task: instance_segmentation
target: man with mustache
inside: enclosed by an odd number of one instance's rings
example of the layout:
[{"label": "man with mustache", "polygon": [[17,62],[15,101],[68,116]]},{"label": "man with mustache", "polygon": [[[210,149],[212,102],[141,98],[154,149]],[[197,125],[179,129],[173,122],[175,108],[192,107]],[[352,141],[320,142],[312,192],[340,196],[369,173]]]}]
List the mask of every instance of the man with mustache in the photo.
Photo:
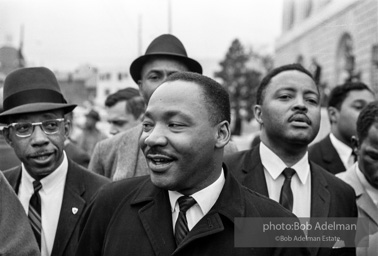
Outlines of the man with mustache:
[{"label": "man with mustache", "polygon": [[87,211],[85,224],[76,255],[92,256],[97,255],[197,255],[307,255],[308,251],[300,248],[260,248],[234,247],[234,217],[293,217],[294,215],[272,200],[257,194],[240,185],[222,162],[224,149],[230,138],[230,106],[228,92],[219,84],[210,78],[190,72],[180,72],[172,75],[153,93],[148,104],[143,123],[143,130],[140,140],[140,144],[150,170],[149,176],[131,178],[112,183],[102,189]]},{"label": "man with mustache", "polygon": [[8,124],[3,130],[5,139],[15,152],[22,164],[11,169],[4,171],[4,175],[15,191],[28,217],[42,256],[70,256],[74,254],[78,241],[79,224],[84,211],[92,197],[102,185],[111,181],[102,176],[92,173],[70,160],[64,150],[64,143],[70,131],[71,125],[65,114],[70,113],[77,105],[67,103],[62,94],[55,75],[49,69],[42,67],[16,69],[6,77],[4,84],[4,111],[0,115],[0,123]]},{"label": "man with mustache", "polygon": [[[354,192],[351,187],[308,159],[308,146],[318,133],[320,122],[320,98],[318,88],[314,81],[310,72],[298,64],[291,64],[275,68],[264,77],[259,86],[257,93],[257,103],[254,107],[255,118],[261,126],[260,144],[252,149],[236,153],[225,157],[225,162],[243,185],[280,203],[299,217],[357,217],[357,209],[354,200]],[[331,255],[331,248],[313,248],[313,255]],[[344,248],[339,250],[353,255],[355,252],[354,248]]]},{"label": "man with mustache", "polygon": [[[188,57],[185,47],[179,39],[173,35],[169,34],[163,34],[154,39],[147,48],[145,55],[140,56],[131,63],[130,68],[130,74],[134,81],[138,84],[140,92],[146,104],[148,103],[153,92],[165,81],[168,76],[177,72],[187,71],[202,74],[202,66],[194,59]],[[141,124],[110,138],[102,141],[97,144],[93,153],[88,169],[96,173],[103,175],[112,179],[117,180],[149,174],[149,169],[138,143],[142,130]],[[236,152],[237,148],[235,144],[230,141],[225,148],[226,153]]]}]

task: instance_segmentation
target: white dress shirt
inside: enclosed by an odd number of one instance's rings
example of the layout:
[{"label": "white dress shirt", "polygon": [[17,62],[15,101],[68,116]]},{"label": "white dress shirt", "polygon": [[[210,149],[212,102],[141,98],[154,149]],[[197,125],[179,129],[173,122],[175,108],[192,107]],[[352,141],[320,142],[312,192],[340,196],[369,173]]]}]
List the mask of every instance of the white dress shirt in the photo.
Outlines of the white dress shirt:
[{"label": "white dress shirt", "polygon": [[[208,213],[213,206],[217,200],[223,188],[225,182],[225,178],[223,168],[220,177],[213,183],[207,187],[189,196],[191,196],[196,200],[196,204],[187,210],[186,215],[189,231],[200,221],[200,219]],[[179,205],[177,201],[179,197],[183,196],[182,194],[176,191],[168,191],[171,206],[172,214],[173,228],[173,232],[175,232],[175,226],[178,216],[179,211],[180,213]]]},{"label": "white dress shirt", "polygon": [[[291,187],[293,194],[293,213],[298,217],[310,217],[311,209],[311,182],[310,167],[308,159],[308,153],[306,152],[302,159],[290,167],[296,171],[296,175],[293,176],[291,182]],[[263,167],[269,195],[269,198],[279,202],[281,191],[285,178],[282,173],[284,169],[288,167],[279,157],[262,142],[261,142],[259,147],[261,160]]]},{"label": "white dress shirt", "polygon": [[[60,214],[67,172],[68,170],[68,160],[64,152],[64,158],[62,164],[53,172],[51,174],[40,180],[42,187],[39,192],[41,199],[41,220],[42,224],[41,243],[41,256],[47,256],[51,255]],[[28,212],[30,199],[34,192],[33,183],[34,180],[26,170],[24,165],[22,163],[22,173],[18,196],[27,214]]]},{"label": "white dress shirt", "polygon": [[362,172],[359,168],[358,164],[356,163],[353,171],[355,171],[357,175],[358,178],[365,189],[367,193],[370,197],[373,200],[374,204],[378,206],[378,189],[374,188],[367,180]]},{"label": "white dress shirt", "polygon": [[336,138],[331,132],[330,134],[330,139],[332,144],[336,150],[338,154],[346,169],[350,168],[354,163],[354,157],[352,154],[352,150],[349,146],[345,144],[341,141]]}]

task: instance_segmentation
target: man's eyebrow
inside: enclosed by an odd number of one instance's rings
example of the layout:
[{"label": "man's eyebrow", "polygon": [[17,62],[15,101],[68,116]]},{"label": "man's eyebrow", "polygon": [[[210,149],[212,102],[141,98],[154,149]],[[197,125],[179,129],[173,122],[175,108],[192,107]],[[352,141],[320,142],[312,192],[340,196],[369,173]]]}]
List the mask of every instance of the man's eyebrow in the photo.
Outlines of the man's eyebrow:
[{"label": "man's eyebrow", "polygon": [[[165,112],[163,115],[164,118],[169,118],[179,115],[185,119],[190,120],[192,119],[192,117],[179,110],[172,110]],[[152,114],[151,113],[147,111],[144,116],[144,117],[151,118],[152,118]]]}]

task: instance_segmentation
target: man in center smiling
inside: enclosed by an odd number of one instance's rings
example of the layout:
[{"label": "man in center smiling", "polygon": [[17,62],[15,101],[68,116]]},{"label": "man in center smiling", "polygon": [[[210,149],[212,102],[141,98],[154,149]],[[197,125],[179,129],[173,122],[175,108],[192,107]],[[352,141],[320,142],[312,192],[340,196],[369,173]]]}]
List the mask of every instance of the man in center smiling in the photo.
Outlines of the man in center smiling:
[{"label": "man in center smiling", "polygon": [[291,213],[275,202],[241,186],[222,162],[224,149],[230,138],[230,106],[228,93],[216,81],[198,74],[187,72],[179,72],[170,76],[152,95],[148,104],[143,123],[143,130],[140,140],[140,145],[151,171],[149,176],[136,177],[115,182],[104,188],[93,202],[85,217],[83,230],[76,255],[204,255],[307,255],[308,251],[302,248],[238,248],[234,246],[234,218],[239,217],[295,217]]}]

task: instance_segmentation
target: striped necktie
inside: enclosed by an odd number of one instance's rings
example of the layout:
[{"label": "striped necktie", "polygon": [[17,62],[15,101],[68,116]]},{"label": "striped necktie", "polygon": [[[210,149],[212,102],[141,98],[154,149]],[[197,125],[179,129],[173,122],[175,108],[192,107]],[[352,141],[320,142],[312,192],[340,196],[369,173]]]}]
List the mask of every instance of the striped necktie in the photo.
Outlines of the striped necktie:
[{"label": "striped necktie", "polygon": [[195,199],[193,197],[185,196],[180,196],[182,197],[178,198],[178,202],[180,210],[176,223],[175,228],[175,234],[176,244],[179,245],[186,236],[188,234],[189,230],[187,223],[186,215],[186,211],[196,203]]},{"label": "striped necktie", "polygon": [[29,206],[28,217],[33,231],[40,249],[41,249],[41,232],[42,228],[41,221],[41,199],[39,193],[39,191],[42,187],[42,183],[41,185],[40,181],[37,180],[33,182],[34,192],[30,200]]}]

